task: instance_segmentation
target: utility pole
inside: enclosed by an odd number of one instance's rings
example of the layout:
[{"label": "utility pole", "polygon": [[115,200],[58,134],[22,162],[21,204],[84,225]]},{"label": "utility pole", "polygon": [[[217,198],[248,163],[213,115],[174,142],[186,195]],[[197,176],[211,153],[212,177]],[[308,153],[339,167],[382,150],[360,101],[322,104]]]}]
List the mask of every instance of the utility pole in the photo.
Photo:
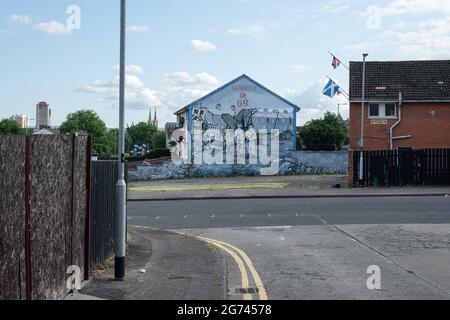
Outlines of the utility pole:
[{"label": "utility pole", "polygon": [[359,177],[360,180],[363,180],[364,176],[364,167],[363,169],[364,164],[363,151],[365,143],[364,135],[365,115],[365,100],[366,78],[366,59],[369,54],[365,53],[363,55],[362,88],[362,98],[361,119],[361,136],[359,146],[361,150]]},{"label": "utility pole", "polygon": [[124,124],[125,120],[125,66],[126,32],[126,0],[121,0],[120,11],[120,27],[120,74],[119,97],[119,139],[118,162],[118,180],[116,186],[116,204],[115,227],[115,279],[118,281],[123,281],[125,277],[126,238],[126,225],[127,221],[126,216],[126,209],[127,205],[126,200],[126,191],[127,187],[124,174],[125,170],[124,166],[125,150],[125,128]]},{"label": "utility pole", "polygon": [[340,114],[341,106],[346,106],[349,104],[347,103],[338,103],[338,117]]}]

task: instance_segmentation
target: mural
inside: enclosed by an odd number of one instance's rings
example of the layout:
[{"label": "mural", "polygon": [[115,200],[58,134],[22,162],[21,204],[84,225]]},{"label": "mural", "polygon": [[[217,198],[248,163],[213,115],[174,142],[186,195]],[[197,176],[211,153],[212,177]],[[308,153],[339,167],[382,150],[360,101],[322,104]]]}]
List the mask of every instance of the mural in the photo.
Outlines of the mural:
[{"label": "mural", "polygon": [[[160,180],[175,179],[196,178],[219,177],[250,176],[259,176],[261,171],[259,165],[176,165],[169,161],[150,166],[146,165],[136,165],[129,169],[129,180]],[[291,158],[284,159],[280,164],[279,176],[290,175],[323,175],[344,174],[348,174],[348,152],[298,152]]]},{"label": "mural", "polygon": [[[236,130],[241,129],[245,131],[253,129],[257,132],[262,129],[269,130],[277,129],[280,133],[280,152],[293,150],[295,136],[293,130],[296,114],[299,108],[244,75],[218,90],[187,107],[192,111],[192,127],[202,127],[203,132],[212,129],[220,130],[224,137],[227,130]],[[205,147],[209,144],[207,141]]]}]

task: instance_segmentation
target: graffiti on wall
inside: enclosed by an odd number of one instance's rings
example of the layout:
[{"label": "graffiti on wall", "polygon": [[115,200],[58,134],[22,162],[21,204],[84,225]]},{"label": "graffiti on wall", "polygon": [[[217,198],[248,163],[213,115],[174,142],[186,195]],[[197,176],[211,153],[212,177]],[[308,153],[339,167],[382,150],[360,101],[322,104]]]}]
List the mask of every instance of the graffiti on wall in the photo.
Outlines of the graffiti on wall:
[{"label": "graffiti on wall", "polygon": [[[243,77],[230,86],[225,87],[221,90],[201,101],[196,105],[192,107],[192,121],[194,127],[201,127],[203,132],[213,129],[219,130],[224,137],[227,130],[241,130],[246,131],[254,129],[257,133],[261,130],[278,130],[280,133],[280,151],[291,150],[294,137],[293,127],[295,122],[293,106],[270,92],[255,84],[246,77]],[[205,148],[214,141],[206,141],[204,145]]]}]

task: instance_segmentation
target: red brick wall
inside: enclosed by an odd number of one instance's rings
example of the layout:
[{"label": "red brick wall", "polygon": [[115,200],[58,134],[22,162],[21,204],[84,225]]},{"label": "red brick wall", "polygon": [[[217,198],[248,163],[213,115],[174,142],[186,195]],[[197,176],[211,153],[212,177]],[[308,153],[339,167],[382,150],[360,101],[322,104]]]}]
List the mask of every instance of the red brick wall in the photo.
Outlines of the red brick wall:
[{"label": "red brick wall", "polygon": [[[412,135],[412,138],[403,140],[394,140],[394,149],[401,147],[411,147],[415,149],[438,148],[450,148],[450,103],[404,103],[402,107],[402,122],[394,129],[393,136],[401,136]],[[388,120],[388,125],[372,125],[370,119],[368,119],[368,105],[365,106],[365,150],[390,149],[389,140],[389,130],[398,120]],[[350,148],[353,150],[358,150],[357,145],[359,141],[361,133],[361,103],[352,103],[350,107]]]}]

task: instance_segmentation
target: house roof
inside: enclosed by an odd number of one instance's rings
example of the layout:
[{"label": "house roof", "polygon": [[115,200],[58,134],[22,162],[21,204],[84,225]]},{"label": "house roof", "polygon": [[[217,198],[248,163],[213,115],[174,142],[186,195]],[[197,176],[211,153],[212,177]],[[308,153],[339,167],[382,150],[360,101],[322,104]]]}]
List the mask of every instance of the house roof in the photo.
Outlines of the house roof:
[{"label": "house roof", "polygon": [[[369,100],[391,100],[398,101],[400,91],[404,101],[450,101],[450,60],[435,60],[433,61],[408,61],[366,62],[366,98]],[[350,101],[357,101],[362,99],[362,62],[350,62]]]},{"label": "house roof", "polygon": [[211,96],[233,85],[237,82],[243,79],[245,79],[251,82],[255,85],[259,87],[268,93],[278,98],[294,108],[297,112],[301,109],[296,105],[284,98],[254,80],[248,76],[244,74],[243,75],[237,78],[217,89],[205,96],[191,103],[175,113],[175,115],[177,115],[184,112],[194,106],[197,105]]}]

